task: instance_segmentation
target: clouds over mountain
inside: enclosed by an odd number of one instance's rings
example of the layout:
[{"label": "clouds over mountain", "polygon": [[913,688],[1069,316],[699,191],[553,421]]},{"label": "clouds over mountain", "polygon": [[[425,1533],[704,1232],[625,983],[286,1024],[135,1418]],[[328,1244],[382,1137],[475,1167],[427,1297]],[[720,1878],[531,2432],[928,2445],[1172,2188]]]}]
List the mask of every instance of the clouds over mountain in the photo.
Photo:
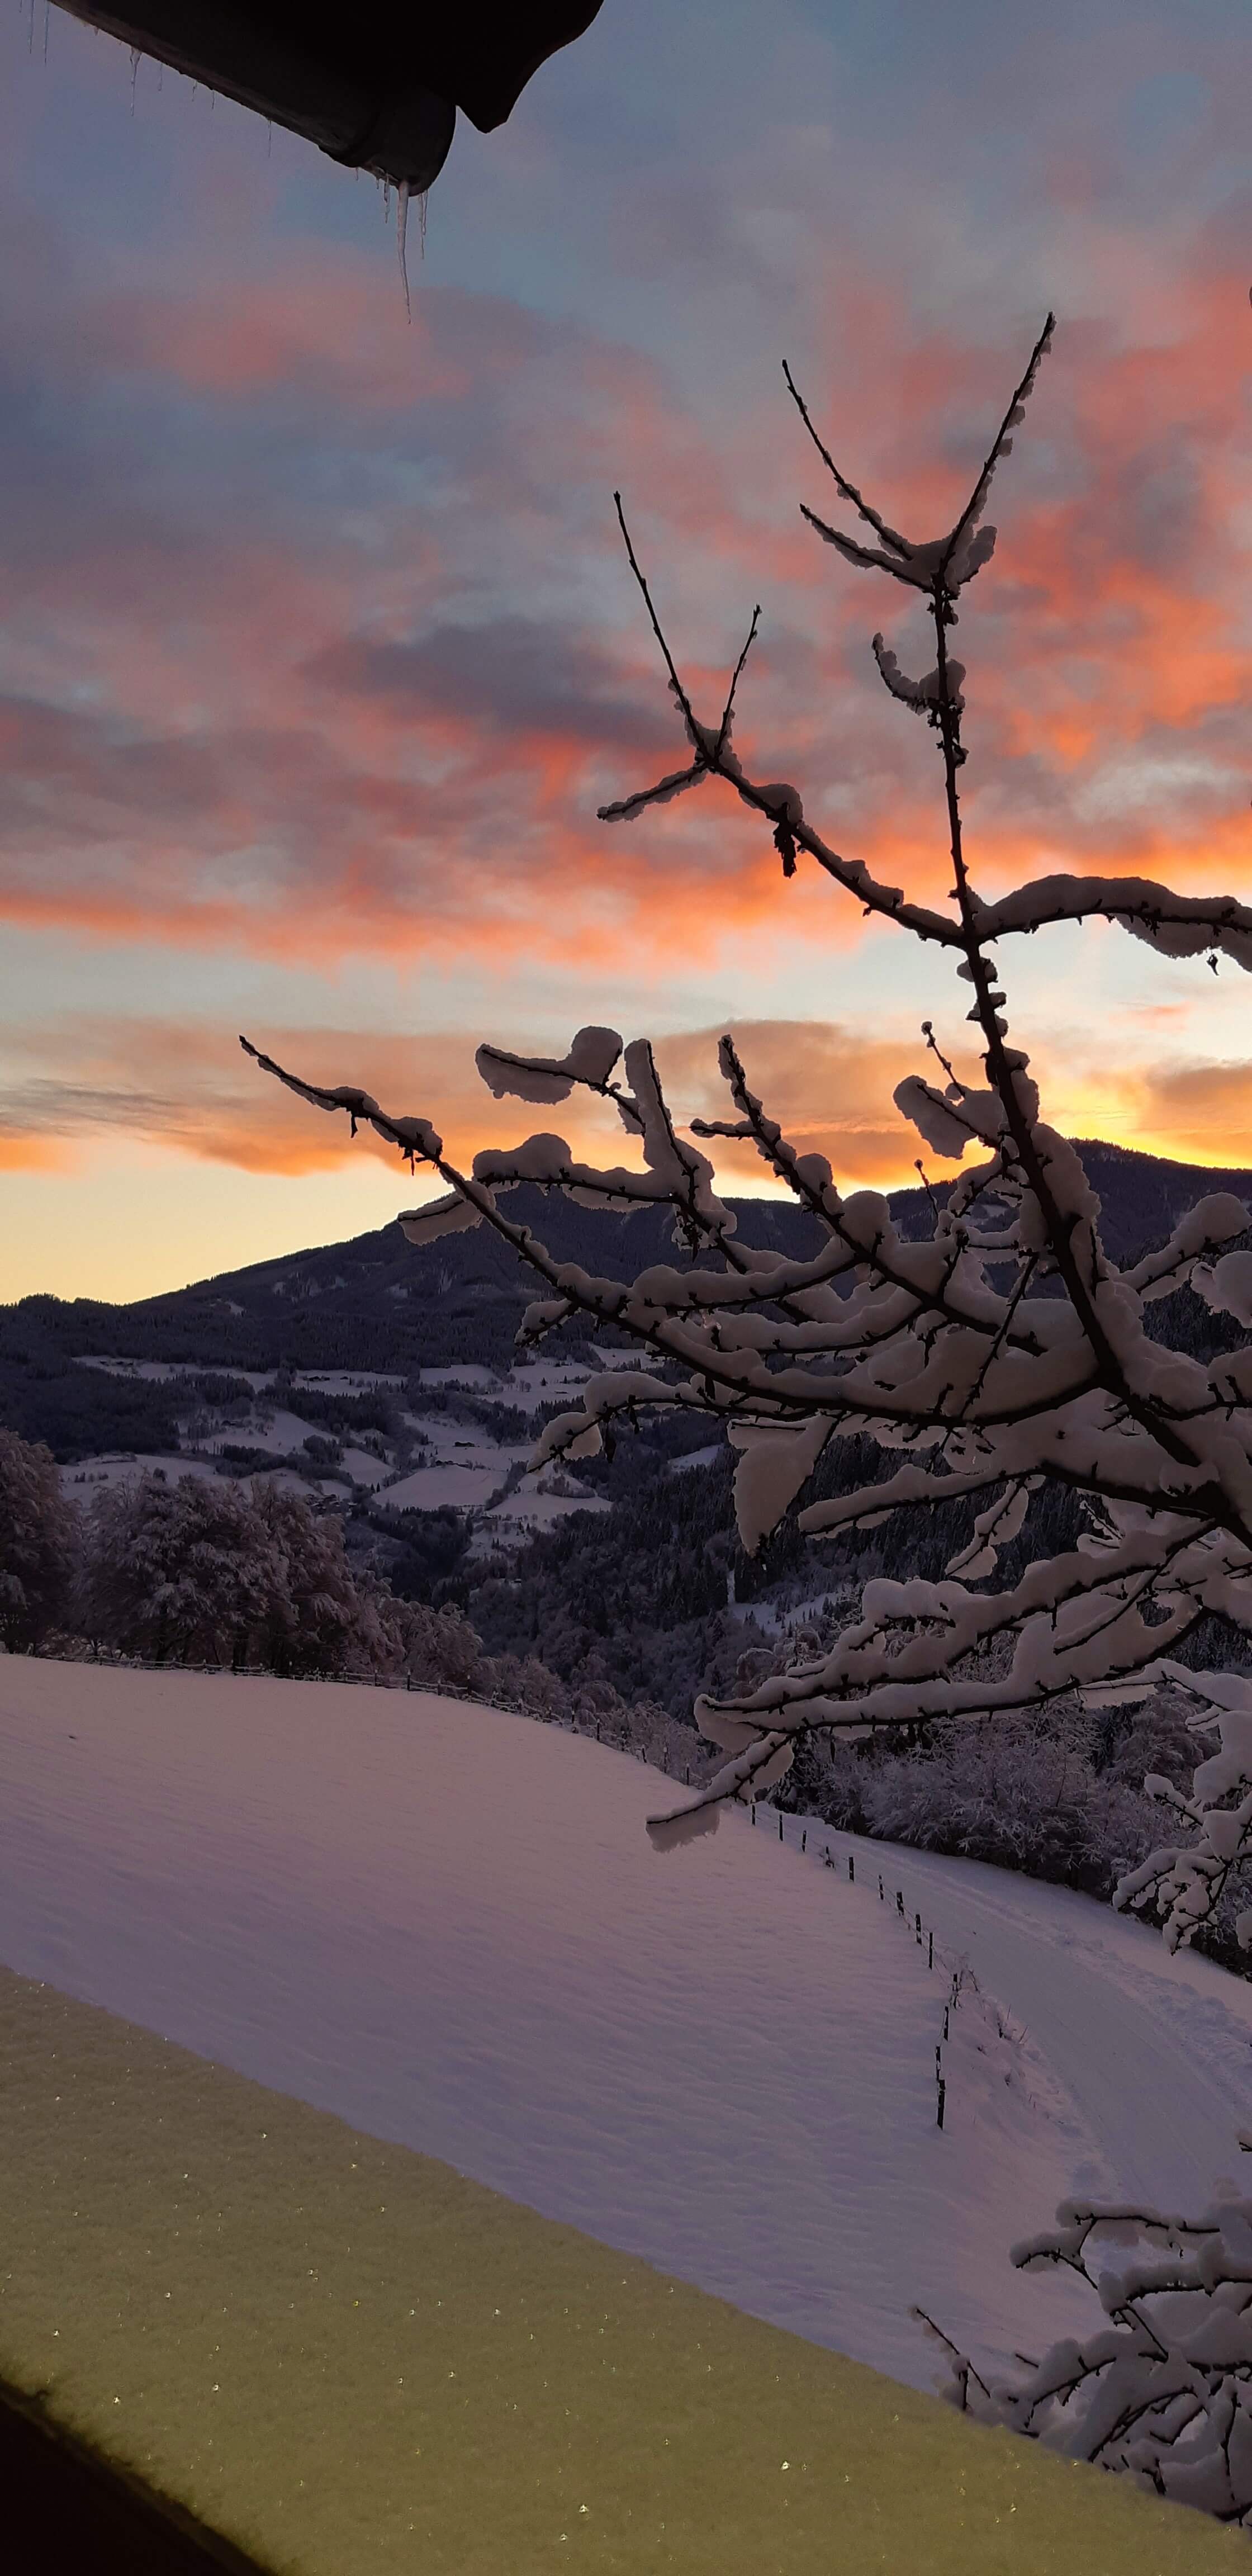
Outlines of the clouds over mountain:
[{"label": "clouds over mountain", "polygon": [[[343,1150],[271,1097],[266,1137],[231,1051],[242,1010],[203,997],[265,988],[270,1025],[310,1039],[354,1018],[364,1054],[468,1143],[495,1136],[467,1069],[478,1034],[444,991],[487,993],[496,1036],[546,1044],[570,1013],[617,1022],[628,1006],[670,1032],[744,1025],[787,1123],[853,1179],[902,1170],[889,1099],[924,1004],[884,938],[812,870],[784,886],[769,833],[720,784],[611,829],[594,810],[684,761],[687,747],[612,509],[618,489],[668,638],[701,713],[714,717],[757,599],[762,627],[741,687],[735,744],[758,777],[793,779],[831,843],[934,902],[951,881],[933,736],[881,691],[867,641],[880,625],[908,668],[927,647],[919,610],[818,544],[797,510],[838,500],[786,397],[778,362],[787,355],[838,460],[914,534],[933,535],[959,507],[1047,302],[1061,311],[1056,349],[996,491],[997,555],[962,603],[959,649],[969,668],[968,849],[980,887],[1053,867],[1137,871],[1249,895],[1246,183],[1240,0],[1146,1],[1096,21],[1074,0],[1031,18],[984,0],[934,22],[779,0],[763,47],[759,11],[703,0],[682,12],[612,11],[538,78],[498,136],[463,135],[432,198],[426,257],[411,239],[412,324],[377,199],[292,139],[141,75],[133,120],[125,55],[58,16],[46,73],[15,20],[0,50],[0,905],[10,938],[8,1158],[60,1154],[59,1133],[160,1134],[191,1156],[294,1170]],[[1139,1139],[1198,1150],[1205,1048],[1180,1021],[1104,1085]],[[83,1022],[30,1001],[23,962],[34,942],[96,972],[101,1003]],[[1037,1054],[1067,1022],[1067,966],[1031,981]],[[705,1107],[704,1037],[669,1036],[678,1088]],[[405,1052],[418,985],[443,1033]],[[372,982],[377,1011],[340,1003],[347,974]],[[1242,1118],[1237,1092],[1216,1086],[1212,1116]]]}]

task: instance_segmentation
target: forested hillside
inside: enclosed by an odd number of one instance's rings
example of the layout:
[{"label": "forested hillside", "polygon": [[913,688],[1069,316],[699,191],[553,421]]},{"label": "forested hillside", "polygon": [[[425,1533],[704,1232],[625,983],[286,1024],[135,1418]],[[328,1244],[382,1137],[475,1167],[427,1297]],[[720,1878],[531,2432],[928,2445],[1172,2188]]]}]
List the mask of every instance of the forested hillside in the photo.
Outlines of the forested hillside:
[{"label": "forested hillside", "polygon": [[[177,1454],[206,1422],[213,1427],[211,1466],[228,1477],[296,1467],[340,1510],[353,1561],[371,1565],[405,1598],[464,1610],[492,1654],[537,1655],[563,1682],[583,1686],[606,1676],[625,1696],[650,1698],[684,1721],[700,1687],[728,1685],[747,1642],[743,1614],[755,1611],[766,1638],[800,1605],[809,1616],[866,1574],[909,1571],[935,1578],[970,1533],[972,1505],[903,1512],[890,1529],[821,1544],[802,1540],[791,1515],[753,1559],[740,1546],[731,1503],[731,1458],[698,1417],[648,1417],[616,1438],[611,1455],[578,1462],[578,1486],[589,1501],[531,1536],[448,1500],[434,1472],[414,1506],[402,1469],[432,1457],[431,1432],[444,1423],[444,1455],[494,1460],[507,1493],[542,1422],[565,1401],[554,1383],[557,1362],[592,1352],[578,1323],[551,1337],[526,1411],[511,1383],[423,1384],[422,1370],[470,1368],[504,1377],[516,1359],[515,1332],[533,1283],[486,1227],[413,1248],[394,1225],[346,1243],[262,1264],[128,1307],[37,1297],[0,1311],[0,1421],[48,1446],[68,1470],[109,1452]],[[1093,1142],[1081,1152],[1103,1202],[1106,1240],[1123,1259],[1162,1239],[1187,1207],[1217,1185],[1252,1199],[1252,1173],[1202,1170]],[[626,1218],[584,1210],[528,1187],[511,1193],[509,1205],[567,1260],[633,1275],[653,1261],[677,1259],[664,1214],[644,1209]],[[1150,1329],[1181,1347],[1208,1353],[1244,1336],[1188,1289],[1145,1309]],[[802,1252],[816,1230],[791,1203],[755,1198],[734,1202],[745,1240]],[[1005,1563],[1074,1543],[1080,1507],[1055,1490],[1038,1498]],[[800,1502],[883,1472],[868,1443],[831,1447]],[[321,1389],[298,1381],[309,1370],[385,1373],[395,1383]],[[366,1444],[390,1480],[374,1491],[343,1467],[343,1448]],[[895,1195],[892,1211],[910,1234],[928,1231],[932,1213],[920,1189]],[[177,1370],[177,1376],[119,1376],[81,1362],[105,1355]],[[278,1408],[291,1448],[257,1425],[257,1404]],[[1221,1649],[1242,1662],[1242,1641],[1228,1638]],[[243,1371],[269,1380],[261,1397]]]},{"label": "forested hillside", "polygon": [[[88,1353],[164,1362],[191,1370],[371,1370],[407,1377],[418,1368],[466,1363],[508,1368],[518,1322],[534,1288],[510,1249],[484,1227],[414,1248],[394,1223],[343,1244],[286,1256],[126,1306],[35,1295],[0,1311],[0,1419],[69,1457],[111,1446],[164,1447],[173,1440],[170,1404],[159,1388],[87,1380],[71,1363]],[[1079,1149],[1103,1205],[1105,1242],[1116,1259],[1130,1257],[1167,1236],[1178,1215],[1208,1191],[1227,1188],[1252,1198],[1252,1172],[1191,1167],[1094,1141]],[[507,1195],[510,1214],[533,1227],[559,1258],[631,1277],[652,1262],[675,1258],[666,1212],[643,1209],[624,1217],[576,1208],[558,1193],[525,1186]],[[788,1201],[757,1197],[732,1200],[744,1241],[802,1255],[817,1242],[812,1220]],[[923,1190],[893,1193],[892,1212],[907,1234],[927,1232],[932,1216]],[[546,1347],[580,1347],[582,1328],[572,1325]]]}]

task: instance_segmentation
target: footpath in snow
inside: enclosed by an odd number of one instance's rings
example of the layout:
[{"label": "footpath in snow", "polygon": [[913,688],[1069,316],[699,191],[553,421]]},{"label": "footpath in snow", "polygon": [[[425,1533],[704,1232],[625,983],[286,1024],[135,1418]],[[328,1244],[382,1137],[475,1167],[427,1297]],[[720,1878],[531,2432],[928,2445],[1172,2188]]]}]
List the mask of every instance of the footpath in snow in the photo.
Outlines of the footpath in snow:
[{"label": "footpath in snow", "polygon": [[[987,2371],[1096,2321],[1094,2300],[1069,2279],[1012,2271],[1009,2243],[1048,2224],[1071,2191],[1194,2207],[1241,2164],[1236,2131],[1252,2123],[1252,1987],[1091,1900],[991,1869],[838,1835],[794,1819],[728,1817],[717,1835],[662,1857],[649,1846],[643,1822],[679,1792],[632,1757],[524,1718],[418,1694],[0,1659],[0,1960],[373,2132],[404,2144],[781,2326],[925,2389],[943,2372],[909,2305],[924,2305]],[[942,2040],[944,2006],[961,1959],[975,1972]],[[936,2127],[936,2045],[946,2084],[945,2128]]]}]

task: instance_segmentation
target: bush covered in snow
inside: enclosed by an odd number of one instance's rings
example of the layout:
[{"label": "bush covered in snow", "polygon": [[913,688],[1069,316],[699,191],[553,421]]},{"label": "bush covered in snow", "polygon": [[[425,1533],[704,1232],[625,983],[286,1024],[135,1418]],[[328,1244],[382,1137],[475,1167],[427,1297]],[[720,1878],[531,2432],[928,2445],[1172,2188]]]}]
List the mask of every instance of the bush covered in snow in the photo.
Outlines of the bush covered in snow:
[{"label": "bush covered in snow", "polygon": [[1154,1844],[1151,1803],[1141,1792],[1094,1769],[1089,1727],[1075,1714],[1068,1722],[1053,1717],[1044,1725],[1028,1717],[959,1727],[948,1722],[935,1727],[931,1748],[865,1765],[862,1800],[867,1830],[876,1837],[968,1856],[1109,1896],[1118,1876]]}]

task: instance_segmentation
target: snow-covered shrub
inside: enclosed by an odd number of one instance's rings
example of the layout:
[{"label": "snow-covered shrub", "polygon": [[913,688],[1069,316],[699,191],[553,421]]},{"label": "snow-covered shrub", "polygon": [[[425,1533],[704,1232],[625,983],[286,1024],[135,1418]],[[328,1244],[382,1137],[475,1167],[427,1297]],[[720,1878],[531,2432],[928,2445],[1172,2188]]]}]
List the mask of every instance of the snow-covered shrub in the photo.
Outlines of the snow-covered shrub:
[{"label": "snow-covered shrub", "polygon": [[[961,807],[967,672],[949,637],[997,540],[985,510],[1053,334],[1049,316],[961,511],[943,535],[919,542],[894,529],[835,465],[788,373],[789,390],[858,535],[803,513],[843,562],[890,578],[930,623],[921,678],[910,679],[882,634],[872,648],[885,687],[935,734],[951,878],[945,903],[922,903],[824,839],[794,784],[754,779],[732,740],[739,683],[760,621],[755,611],[719,712],[698,716],[616,501],[629,563],[662,655],[684,747],[680,766],[600,812],[622,822],[718,779],[761,822],[789,880],[805,860],[866,913],[956,969],[945,999],[978,1031],[979,1067],[960,1071],[926,1020],[922,1067],[897,1086],[895,1104],[931,1153],[960,1168],[923,1239],[903,1234],[879,1192],[841,1190],[825,1157],[790,1142],[755,1091],[734,1038],[719,1044],[727,1114],[678,1127],[648,1043],[586,1026],[562,1056],[526,1056],[485,1044],[478,1067],[494,1095],[557,1107],[579,1087],[610,1106],[625,1132],[624,1160],[605,1169],[582,1161],[549,1129],[461,1169],[426,1116],[390,1114],[358,1087],[313,1085],[261,1055],[258,1063],[319,1109],[363,1121],[442,1181],[445,1194],[401,1220],[414,1241],[485,1223],[530,1266],[538,1288],[519,1335],[529,1345],[575,1316],[638,1347],[641,1367],[592,1373],[579,1406],[544,1427],[531,1466],[593,1454],[644,1407],[708,1416],[736,1450],[735,1511],[742,1545],[753,1555],[809,1488],[799,1527],[830,1542],[915,1507],[971,1506],[974,1527],[936,1578],[864,1580],[854,1615],[802,1665],[696,1704],[697,1727],[726,1757],[689,1797],[649,1821],[655,1847],[668,1850],[714,1828],[725,1803],[756,1798],[784,1779],[806,1737],[875,1733],[907,1743],[938,1722],[1017,1721],[1070,1697],[1177,1667],[1177,1650],[1212,1617],[1252,1631],[1252,1352],[1223,1324],[1210,1357],[1193,1336],[1154,1337],[1146,1310],[1189,1285],[1217,1317],[1252,1325],[1249,1208],[1226,1192],[1205,1197],[1154,1252],[1120,1263],[1101,1236],[1099,1200],[1074,1146],[1046,1121],[1008,1000],[1014,943],[1061,923],[1103,920],[1168,957],[1252,970],[1252,910],[1227,895],[1183,895],[1143,877],[1051,874],[986,898],[972,874]],[[1118,1902],[1157,1902],[1172,1946],[1212,1916],[1252,1849],[1252,1677],[1192,1676],[1218,1714],[1222,1749],[1201,1763],[1181,1813],[1187,1841],[1155,1851],[1119,1882]],[[676,1256],[625,1280],[559,1260],[505,1202],[523,1180],[599,1207],[668,1209]],[[806,1259],[742,1245],[702,1144],[747,1144],[813,1220],[814,1250]],[[1203,2442],[1234,2440],[1218,2381],[1190,2365]],[[1046,1543],[1048,1502],[1082,1496],[1090,1524],[1058,1545]],[[867,1440],[880,1452],[880,1472],[829,1477],[841,1446],[858,1459]],[[1239,1938],[1252,1948],[1252,1907],[1239,1915]],[[1083,2379],[1074,2406],[1101,2408]]]},{"label": "snow-covered shrub", "polygon": [[674,1770],[689,1767],[696,1739],[650,1700],[626,1701],[604,1673],[564,1682],[534,1656],[490,1655],[462,1611],[399,1598],[378,1577],[348,1560],[340,1517],[267,1480],[251,1484],[189,1476],[171,1483],[154,1473],[98,1494],[82,1525],[81,1565],[75,1596],[77,1615],[92,1647],[164,1663],[255,1665],[289,1679],[320,1675],[388,1681],[484,1701],[602,1735]]},{"label": "snow-covered shrub", "polygon": [[1180,1703],[1182,1695],[1171,1687],[1154,1690],[1138,1704],[1122,1725],[1110,1733],[1097,1763],[1104,1778],[1140,1788],[1147,1774],[1160,1775],[1181,1787],[1190,1782],[1196,1766],[1198,1748],[1194,1706],[1190,1718]]},{"label": "snow-covered shrub", "polygon": [[[980,2421],[1033,2436],[1064,2455],[1121,2472],[1146,2489],[1252,2531],[1252,2202],[1221,2181],[1213,2204],[1196,2220],[1160,2216],[1120,2204],[1061,2204],[1056,2227],[1011,2249],[1017,2268],[1064,2264],[1090,2284],[1108,2321],[1083,2342],[1061,2340],[1018,2381],[988,2385],[928,2317],[914,2311],[947,2348],[951,2377],[943,2395]],[[1101,2239],[1117,2247],[1145,2243],[1151,2251],[1117,2269],[1094,2268]]]},{"label": "snow-covered shrub", "polygon": [[11,1652],[38,1647],[49,1634],[72,1626],[71,1590],[75,1566],[77,1515],[62,1497],[56,1464],[45,1445],[28,1443],[8,1429],[0,1428],[0,1643]]},{"label": "snow-covered shrub", "polygon": [[1158,1839],[1159,1819],[1143,1789],[1094,1768],[1090,1725],[1078,1711],[1058,1715],[935,1727],[930,1749],[863,1765],[862,1800],[866,1831],[880,1838],[969,1857],[1107,1896],[1130,1866],[1142,1860]]}]

